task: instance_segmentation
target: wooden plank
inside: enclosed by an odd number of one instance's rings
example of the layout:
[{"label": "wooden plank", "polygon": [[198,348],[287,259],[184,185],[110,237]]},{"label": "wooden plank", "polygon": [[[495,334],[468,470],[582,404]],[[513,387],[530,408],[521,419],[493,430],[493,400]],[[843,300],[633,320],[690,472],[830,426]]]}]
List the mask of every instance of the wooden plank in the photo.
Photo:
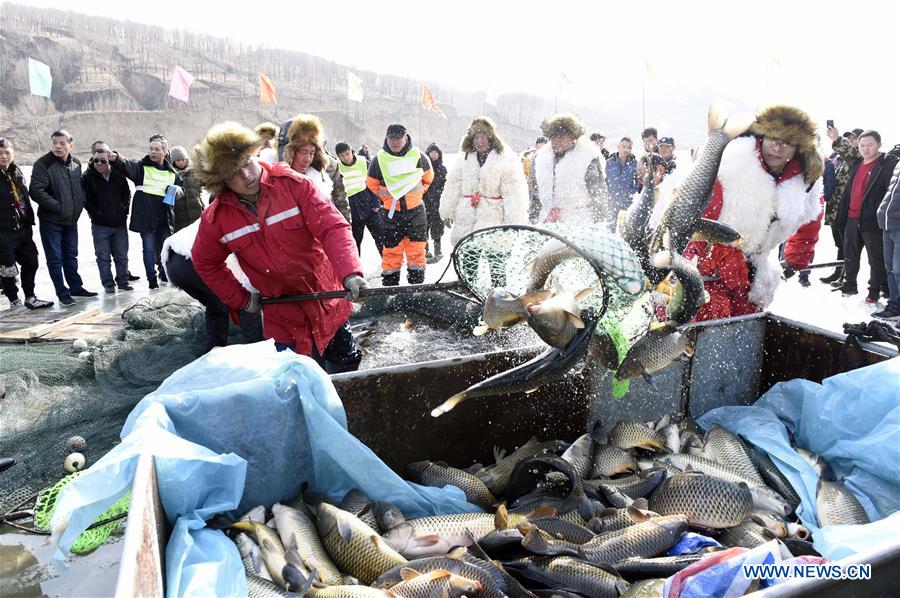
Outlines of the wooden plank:
[{"label": "wooden plank", "polygon": [[83,318],[88,317],[87,314],[94,315],[100,312],[100,308],[93,308],[93,309],[64,318],[56,322],[36,327],[28,331],[28,335],[30,339],[39,338],[48,334],[57,329],[62,328]]},{"label": "wooden plank", "polygon": [[132,597],[161,598],[165,595],[164,571],[165,565],[164,556],[168,533],[167,520],[160,501],[154,459],[152,455],[144,454],[139,459],[136,469],[134,482],[115,595],[118,598]]}]

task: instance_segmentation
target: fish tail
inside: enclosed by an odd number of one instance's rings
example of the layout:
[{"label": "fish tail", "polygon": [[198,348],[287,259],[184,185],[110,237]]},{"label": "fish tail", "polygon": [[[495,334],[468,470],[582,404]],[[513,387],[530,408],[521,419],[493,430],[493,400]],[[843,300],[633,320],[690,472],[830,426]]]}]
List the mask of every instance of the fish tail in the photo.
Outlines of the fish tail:
[{"label": "fish tail", "polygon": [[756,120],[756,115],[751,112],[744,112],[730,116],[721,128],[729,140],[734,139],[747,131]]},{"label": "fish tail", "polygon": [[723,106],[720,100],[716,99],[711,104],[708,111],[708,132],[712,132],[725,126],[727,120],[724,114]]},{"label": "fish tail", "polygon": [[466,399],[466,392],[462,392],[454,395],[437,407],[431,411],[431,416],[436,418],[448,412],[457,406],[461,402]]}]

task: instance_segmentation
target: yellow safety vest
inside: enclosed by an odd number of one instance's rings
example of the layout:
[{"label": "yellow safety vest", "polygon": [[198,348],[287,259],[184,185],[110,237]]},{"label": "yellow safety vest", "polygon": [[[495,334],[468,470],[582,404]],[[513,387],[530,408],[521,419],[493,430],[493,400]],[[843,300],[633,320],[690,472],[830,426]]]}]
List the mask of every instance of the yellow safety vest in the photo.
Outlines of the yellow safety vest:
[{"label": "yellow safety vest", "polygon": [[166,189],[169,185],[173,185],[175,181],[175,173],[168,170],[161,170],[154,167],[145,165],[144,168],[144,177],[143,184],[137,187],[136,190],[140,190],[148,194],[163,197],[166,195]]},{"label": "yellow safety vest", "polygon": [[339,167],[346,193],[348,197],[352,196],[366,189],[368,167],[364,158],[356,156],[356,161],[349,167],[339,160]]}]

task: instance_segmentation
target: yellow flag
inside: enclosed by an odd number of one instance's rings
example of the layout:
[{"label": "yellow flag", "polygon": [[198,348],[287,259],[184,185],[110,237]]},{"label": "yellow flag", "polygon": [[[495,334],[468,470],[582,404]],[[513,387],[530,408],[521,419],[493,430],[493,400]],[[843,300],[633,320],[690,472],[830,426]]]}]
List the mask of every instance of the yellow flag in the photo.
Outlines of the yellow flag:
[{"label": "yellow flag", "polygon": [[348,99],[349,101],[362,102],[363,98],[363,94],[362,79],[348,70],[347,75]]}]

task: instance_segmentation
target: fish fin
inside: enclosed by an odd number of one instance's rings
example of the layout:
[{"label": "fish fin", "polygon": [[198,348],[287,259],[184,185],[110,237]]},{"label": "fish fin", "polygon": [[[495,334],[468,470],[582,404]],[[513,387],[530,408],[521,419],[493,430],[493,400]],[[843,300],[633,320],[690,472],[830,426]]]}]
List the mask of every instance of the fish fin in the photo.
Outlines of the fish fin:
[{"label": "fish fin", "polygon": [[756,115],[750,111],[733,115],[727,118],[721,127],[726,136],[730,139],[734,139],[747,131],[756,120]]},{"label": "fish fin", "polygon": [[309,591],[313,584],[315,577],[314,572],[307,579],[302,573],[298,567],[292,563],[287,563],[282,567],[281,576],[285,583],[286,587],[289,591],[294,592],[296,596],[303,596]]},{"label": "fish fin", "polygon": [[457,560],[462,560],[464,556],[468,552],[466,548],[462,546],[460,546],[451,550],[447,555],[447,557]]},{"label": "fish fin", "polygon": [[547,555],[551,555],[562,554],[555,549],[557,548],[550,545],[545,538],[542,537],[536,528],[532,528],[525,536],[521,542],[522,547],[536,554]]},{"label": "fish fin", "polygon": [[228,526],[231,529],[235,529],[255,534],[256,526],[255,528],[254,522],[248,521],[239,521],[235,522]]},{"label": "fish fin", "polygon": [[336,520],[337,530],[340,536],[345,543],[349,543],[352,536],[352,529],[348,521],[342,516],[339,516],[335,518]]},{"label": "fish fin", "polygon": [[694,347],[690,345],[687,345],[684,350],[683,352],[685,356],[692,357],[694,354]]},{"label": "fish fin", "polygon": [[642,368],[642,370],[641,374],[644,379],[649,385],[653,386],[653,379],[651,375],[646,369],[647,368]]},{"label": "fish fin", "polygon": [[433,464],[443,468],[450,468],[449,464],[445,461],[432,461]]},{"label": "fish fin", "polygon": [[572,322],[576,329],[583,329],[585,326],[584,322],[579,315],[572,313],[568,313],[567,318]]},{"label": "fish fin", "polygon": [[500,530],[509,529],[509,517],[506,505],[504,504],[500,504],[497,509],[495,514],[494,521],[494,525],[495,529]]},{"label": "fish fin", "polygon": [[438,544],[441,540],[441,536],[434,534],[428,534],[430,535],[416,536],[415,541],[417,546],[432,546]]},{"label": "fish fin", "polygon": [[534,525],[528,522],[523,522],[515,526],[515,529],[519,531],[523,536],[530,532],[532,529],[536,529]]},{"label": "fish fin", "polygon": [[575,296],[575,300],[579,302],[583,300],[589,296],[593,291],[593,287],[587,287],[579,291]]},{"label": "fish fin", "polygon": [[633,506],[626,507],[626,511],[630,519],[636,523],[641,523],[646,521],[652,518],[646,514]]},{"label": "fish fin", "polygon": [[533,304],[540,303],[549,299],[552,295],[552,290],[540,289],[521,296],[519,298],[526,306]]},{"label": "fish fin", "polygon": [[646,497],[641,497],[643,498],[635,499],[634,501],[630,506],[636,509],[639,509],[644,511],[649,510],[649,506],[648,501]]},{"label": "fish fin", "polygon": [[724,114],[724,107],[721,101],[717,97],[710,105],[708,109],[708,134],[718,129],[721,129],[726,124],[727,120]]},{"label": "fish fin", "polygon": [[552,517],[557,517],[557,508],[550,506],[546,506],[537,508],[527,515],[527,519],[531,520],[536,519]]},{"label": "fish fin", "polygon": [[486,325],[479,325],[474,327],[472,332],[474,336],[481,336],[485,334],[489,331],[489,327]]},{"label": "fish fin", "polygon": [[542,304],[539,303],[535,304],[527,305],[526,310],[529,315],[532,315],[540,312],[541,310],[541,305]]},{"label": "fish fin", "polygon": [[467,396],[465,390],[452,396],[443,403],[431,411],[431,416],[436,418],[448,412],[457,406],[461,402],[466,399]]},{"label": "fish fin", "polygon": [[427,580],[433,581],[447,577],[451,575],[451,572],[445,569],[437,569],[432,571],[424,574]]},{"label": "fish fin", "polygon": [[484,468],[483,464],[479,463],[475,463],[465,470],[468,473],[473,475],[480,471]]},{"label": "fish fin", "polygon": [[422,574],[417,571],[409,567],[403,567],[400,571],[401,578],[405,581],[408,581],[417,578]]},{"label": "fish fin", "polygon": [[495,445],[493,448],[493,455],[495,459],[495,463],[498,463],[506,456],[507,450]]}]

